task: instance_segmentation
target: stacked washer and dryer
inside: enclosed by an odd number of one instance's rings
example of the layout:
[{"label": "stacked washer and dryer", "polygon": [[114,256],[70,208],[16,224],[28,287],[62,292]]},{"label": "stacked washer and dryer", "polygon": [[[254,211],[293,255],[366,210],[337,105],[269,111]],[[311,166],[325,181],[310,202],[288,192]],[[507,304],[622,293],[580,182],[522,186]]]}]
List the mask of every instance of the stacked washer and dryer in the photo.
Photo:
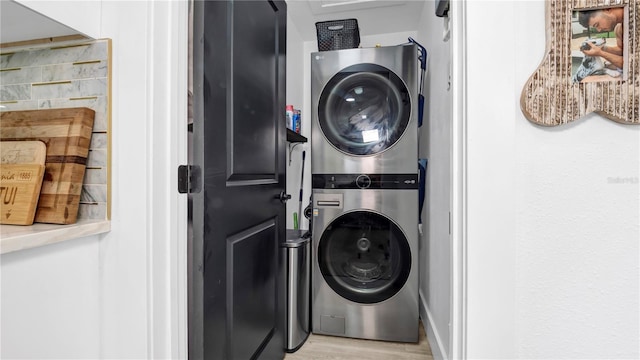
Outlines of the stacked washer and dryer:
[{"label": "stacked washer and dryer", "polygon": [[312,136],[312,196],[313,200],[312,271],[312,325],[314,333],[378,340],[417,342],[419,321],[418,298],[418,74],[418,48],[413,44],[395,46],[318,52],[311,54]]}]

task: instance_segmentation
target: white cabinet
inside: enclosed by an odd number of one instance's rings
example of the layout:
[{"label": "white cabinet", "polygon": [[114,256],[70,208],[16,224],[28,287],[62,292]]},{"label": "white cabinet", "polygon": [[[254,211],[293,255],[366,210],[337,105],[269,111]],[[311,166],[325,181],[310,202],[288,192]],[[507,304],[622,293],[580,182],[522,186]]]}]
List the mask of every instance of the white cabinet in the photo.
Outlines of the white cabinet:
[{"label": "white cabinet", "polygon": [[101,37],[101,17],[102,1],[54,1],[32,0],[16,0],[21,4],[39,13],[76,30],[80,33],[92,38],[96,39]]}]

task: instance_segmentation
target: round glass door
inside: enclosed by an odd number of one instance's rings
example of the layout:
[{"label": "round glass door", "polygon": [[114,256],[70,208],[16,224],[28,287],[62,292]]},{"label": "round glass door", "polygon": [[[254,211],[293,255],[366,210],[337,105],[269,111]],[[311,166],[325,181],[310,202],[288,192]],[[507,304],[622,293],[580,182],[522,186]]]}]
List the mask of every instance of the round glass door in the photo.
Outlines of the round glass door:
[{"label": "round glass door", "polygon": [[336,149],[351,155],[372,155],[383,151],[391,147],[400,139],[406,128],[410,119],[411,103],[407,89],[402,80],[390,70],[376,64],[358,64],[346,68],[334,76],[326,85],[319,99],[318,112],[320,126],[325,137]]},{"label": "round glass door", "polygon": [[318,261],[321,272],[328,285],[341,296],[349,300],[359,303],[375,303],[383,301],[395,295],[404,285],[409,275],[411,266],[411,254],[407,240],[400,228],[389,219],[379,214],[367,211],[354,211],[340,216],[331,223],[323,233],[320,240],[318,250]]}]

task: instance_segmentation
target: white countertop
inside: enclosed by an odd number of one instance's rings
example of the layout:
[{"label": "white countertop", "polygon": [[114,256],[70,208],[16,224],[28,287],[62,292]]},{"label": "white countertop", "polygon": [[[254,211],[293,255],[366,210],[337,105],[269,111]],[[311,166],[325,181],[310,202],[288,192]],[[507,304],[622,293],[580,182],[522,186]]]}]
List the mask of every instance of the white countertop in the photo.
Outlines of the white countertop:
[{"label": "white countertop", "polygon": [[110,220],[84,220],[80,219],[75,224],[63,225],[36,223],[30,226],[8,225],[0,225],[0,254],[37,247],[86,236],[109,232],[110,230]]}]

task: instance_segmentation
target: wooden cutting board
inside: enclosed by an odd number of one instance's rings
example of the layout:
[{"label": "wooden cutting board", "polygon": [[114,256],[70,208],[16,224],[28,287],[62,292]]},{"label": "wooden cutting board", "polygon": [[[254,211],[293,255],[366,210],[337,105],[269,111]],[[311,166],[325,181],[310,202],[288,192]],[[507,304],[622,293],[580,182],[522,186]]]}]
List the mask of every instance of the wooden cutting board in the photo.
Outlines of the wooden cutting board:
[{"label": "wooden cutting board", "polygon": [[46,145],[40,141],[0,141],[0,224],[29,225],[33,223],[42,183],[46,153]]},{"label": "wooden cutting board", "polygon": [[52,109],[0,112],[0,140],[8,141],[25,140],[39,140],[46,144],[46,149],[45,171],[34,221],[39,222],[61,224],[70,224],[76,222],[85,170],[93,126],[95,112],[88,108],[65,108],[61,109]]},{"label": "wooden cutting board", "polygon": [[0,141],[0,164],[4,165],[9,164],[33,164],[44,165],[46,157],[46,145],[41,141]]}]

